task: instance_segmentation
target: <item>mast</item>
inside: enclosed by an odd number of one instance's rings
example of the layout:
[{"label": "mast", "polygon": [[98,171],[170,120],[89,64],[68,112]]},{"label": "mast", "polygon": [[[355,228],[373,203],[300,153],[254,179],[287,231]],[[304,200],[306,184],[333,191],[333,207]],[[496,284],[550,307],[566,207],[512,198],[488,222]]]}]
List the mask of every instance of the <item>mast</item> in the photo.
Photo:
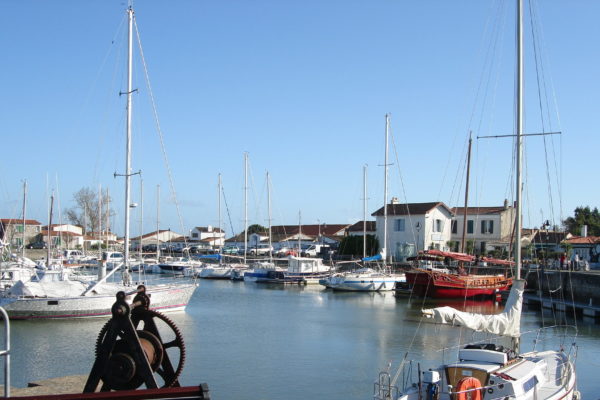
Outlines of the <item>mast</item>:
[{"label": "mast", "polygon": [[[143,227],[143,181],[144,180],[140,179],[140,223],[139,244],[139,261],[141,264],[143,257],[142,245]],[[137,270],[141,272],[141,267]]]},{"label": "mast", "polygon": [[26,227],[26,207],[27,185],[27,181],[25,180],[23,185],[23,195],[22,216],[22,226],[23,230],[22,235],[22,239],[21,254],[24,259],[25,255],[25,249]]},{"label": "mast", "polygon": [[272,224],[271,201],[271,195],[270,176],[268,170],[267,172],[267,182],[268,204],[268,225],[269,247],[269,258],[270,262],[273,262],[272,249]]},{"label": "mast", "polygon": [[244,265],[247,261],[248,229],[248,213],[247,202],[248,180],[247,166],[248,162],[248,154],[246,151],[244,154],[244,226],[245,224],[244,231]]},{"label": "mast", "polygon": [[389,114],[385,114],[385,144],[384,167],[384,210],[383,208],[384,215],[383,238],[384,240],[382,250],[382,254],[383,262],[385,263],[387,259],[387,208],[388,186],[388,163],[389,129]]},{"label": "mast", "polygon": [[159,229],[159,225],[160,221],[159,216],[159,212],[160,206],[159,208],[160,200],[160,185],[157,185],[157,206],[156,233],[156,253],[157,263],[160,256],[160,250]]},{"label": "mast", "polygon": [[109,189],[107,186],[106,193],[106,202],[105,200],[106,206],[106,214],[105,235],[105,244],[107,251],[109,248],[109,241],[108,234],[110,230],[110,198]]},{"label": "mast", "polygon": [[470,171],[470,166],[471,156],[472,142],[471,131],[470,133],[468,147],[467,165],[466,178],[465,199],[464,203],[463,224],[460,252],[465,253],[466,235],[467,216],[468,198],[469,193]]},{"label": "mast", "polygon": [[48,233],[47,254],[47,259],[46,266],[49,270],[50,268],[51,245],[52,235],[51,236],[52,228],[52,222],[53,208],[54,198],[54,194],[53,191],[50,200],[49,214],[48,219],[49,219],[48,226]]},{"label": "mast", "polygon": [[130,201],[131,155],[131,130],[132,108],[132,77],[133,53],[132,49],[133,45],[133,10],[130,5],[127,11],[128,17],[128,42],[127,83],[127,106],[126,129],[126,149],[125,176],[125,211],[124,258],[125,268],[129,268],[129,243],[130,239],[129,234],[130,205]]},{"label": "mast", "polygon": [[520,280],[521,260],[521,235],[522,219],[521,215],[522,205],[522,142],[523,120],[523,26],[523,7],[522,0],[517,0],[517,89],[516,114],[517,118],[516,125],[516,194],[515,221],[516,231],[514,256],[515,256],[516,279]]},{"label": "mast", "polygon": [[366,222],[367,214],[367,166],[366,163],[363,167],[363,258],[366,258],[366,228],[367,220]]},{"label": "mast", "polygon": [[98,249],[101,256],[102,254],[102,192],[101,185],[99,185],[98,198],[98,225],[97,229],[98,241]]},{"label": "mast", "polygon": [[298,216],[299,214],[299,218],[298,227],[299,228],[298,235],[298,257],[302,256],[301,255],[301,236],[302,232],[301,218],[301,211],[299,211]]},{"label": "mast", "polygon": [[[219,239],[218,242],[221,248],[223,247],[223,244],[221,240],[221,235],[223,231],[222,226],[221,202],[221,200],[222,180],[221,173],[219,173],[218,176],[218,225],[219,231],[218,235]],[[218,262],[221,263],[221,257]]]}]

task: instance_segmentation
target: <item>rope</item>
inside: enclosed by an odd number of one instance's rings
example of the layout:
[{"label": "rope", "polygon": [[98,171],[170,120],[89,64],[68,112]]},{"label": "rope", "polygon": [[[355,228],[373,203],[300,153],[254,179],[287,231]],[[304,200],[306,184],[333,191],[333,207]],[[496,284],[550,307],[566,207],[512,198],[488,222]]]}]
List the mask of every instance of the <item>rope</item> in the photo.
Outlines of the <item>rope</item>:
[{"label": "rope", "polygon": [[167,171],[171,193],[175,204],[181,231],[185,231],[180,208],[175,189],[173,177],[165,147],[164,138],[159,119],[156,105],[149,77],[147,66],[145,59],[138,28],[136,20],[134,19],[135,30],[140,51],[140,55],[145,75],[144,75],[151,102],[155,125],[159,138],[163,157]]}]

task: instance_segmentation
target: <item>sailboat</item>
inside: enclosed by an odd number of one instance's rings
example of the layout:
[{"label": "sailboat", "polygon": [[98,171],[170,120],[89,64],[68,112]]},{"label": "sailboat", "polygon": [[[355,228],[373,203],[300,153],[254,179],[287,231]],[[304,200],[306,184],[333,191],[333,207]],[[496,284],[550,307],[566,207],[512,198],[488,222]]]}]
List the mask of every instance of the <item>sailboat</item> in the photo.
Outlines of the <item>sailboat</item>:
[{"label": "sailboat", "polygon": [[398,380],[407,364],[404,360],[393,377],[387,372],[380,373],[374,388],[374,399],[399,400],[446,399],[450,400],[477,399],[481,400],[500,399],[530,400],[539,399],[553,400],[566,399],[579,399],[580,395],[576,388],[576,373],[574,365],[574,353],[567,353],[562,347],[558,350],[536,350],[520,354],[520,324],[525,283],[520,277],[521,257],[522,162],[523,101],[522,96],[523,56],[523,40],[522,31],[523,21],[523,0],[517,0],[517,44],[516,155],[516,245],[514,250],[515,266],[515,279],[503,312],[496,315],[462,312],[450,307],[439,307],[422,311],[424,316],[432,318],[436,323],[458,325],[477,331],[511,338],[511,349],[492,343],[474,343],[466,346],[458,351],[458,358],[455,362],[442,364],[438,367],[421,372],[419,366],[417,381],[399,388]]},{"label": "sailboat", "polygon": [[384,223],[383,232],[384,242],[381,250],[381,254],[371,257],[364,257],[362,261],[382,261],[384,266],[383,269],[375,269],[367,267],[361,268],[356,271],[339,274],[335,274],[326,279],[319,282],[328,288],[341,291],[391,291],[395,289],[397,283],[406,281],[405,274],[393,274],[389,271],[385,271],[385,264],[387,260],[387,199],[388,193],[387,189],[388,171],[388,147],[390,123],[389,114],[385,114],[385,135],[384,180]]},{"label": "sailboat", "polygon": [[456,270],[452,272],[446,268],[435,268],[428,264],[423,265],[406,272],[407,285],[412,289],[412,293],[421,296],[428,296],[434,298],[462,298],[498,296],[501,291],[508,290],[512,284],[512,277],[501,274],[471,274],[465,267],[472,266],[479,270],[479,263],[486,265],[496,265],[508,267],[514,264],[510,261],[485,257],[477,258],[475,256],[464,253],[465,249],[469,187],[470,164],[471,154],[472,138],[469,136],[466,175],[465,199],[463,221],[463,228],[461,244],[461,252],[446,252],[433,249],[424,251],[416,257],[418,262],[436,260],[443,260],[457,264]]},{"label": "sailboat", "polygon": [[[218,264],[206,264],[196,272],[198,277],[204,279],[232,279],[233,275],[237,275],[247,268],[246,264],[238,263],[223,263],[223,258],[222,254],[217,254],[211,255],[202,256],[203,259],[214,259],[218,260]],[[222,188],[221,173],[218,176],[218,200],[219,232],[223,232],[222,226],[221,209],[221,196]]]},{"label": "sailboat", "polygon": [[[129,302],[137,292],[145,292],[151,299],[150,308],[163,311],[184,310],[197,287],[195,283],[185,284],[167,284],[147,285],[139,283],[136,287],[132,285],[129,269],[129,232],[131,177],[131,140],[132,96],[133,27],[134,11],[130,6],[127,11],[128,19],[128,56],[126,137],[125,196],[125,212],[124,265],[117,267],[96,282],[90,284],[66,279],[48,282],[43,279],[36,282],[18,282],[0,297],[0,304],[7,312],[11,319],[45,319],[93,317],[111,315],[111,307],[114,303],[116,292],[124,291]],[[123,267],[123,283],[108,283],[107,279]]]}]

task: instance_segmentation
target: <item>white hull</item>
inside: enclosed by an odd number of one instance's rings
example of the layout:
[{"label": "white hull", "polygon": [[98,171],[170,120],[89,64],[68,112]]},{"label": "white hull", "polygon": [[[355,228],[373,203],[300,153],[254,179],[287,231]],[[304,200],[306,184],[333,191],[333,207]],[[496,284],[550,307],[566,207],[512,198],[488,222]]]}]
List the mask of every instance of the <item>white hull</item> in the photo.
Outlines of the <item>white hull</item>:
[{"label": "white hull", "polygon": [[397,282],[406,282],[405,274],[393,275],[378,273],[348,273],[346,274],[338,274],[330,277],[326,282],[325,286],[334,290],[347,291],[393,291]]},{"label": "white hull", "polygon": [[[115,301],[116,289],[114,293],[109,294],[66,297],[23,297],[17,298],[5,297],[0,300],[0,306],[4,307],[11,319],[44,319],[67,318],[82,318],[108,316],[111,314],[111,308]],[[163,284],[159,285],[147,285],[147,292],[151,300],[151,309],[167,312],[184,310],[187,305],[197,286],[193,284]],[[135,287],[121,287],[120,290],[130,290],[127,300],[131,301],[135,295]]]}]

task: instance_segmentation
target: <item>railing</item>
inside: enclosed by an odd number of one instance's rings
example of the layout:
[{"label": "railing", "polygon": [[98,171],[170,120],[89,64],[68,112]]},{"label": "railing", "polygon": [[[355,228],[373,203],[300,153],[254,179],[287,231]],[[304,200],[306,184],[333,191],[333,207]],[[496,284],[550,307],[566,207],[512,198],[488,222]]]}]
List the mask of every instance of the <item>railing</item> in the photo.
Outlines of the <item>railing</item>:
[{"label": "railing", "polygon": [[0,313],[4,321],[5,329],[5,349],[0,351],[0,356],[5,356],[4,369],[4,397],[10,397],[10,327],[9,318],[7,313],[3,307],[0,307]]}]

